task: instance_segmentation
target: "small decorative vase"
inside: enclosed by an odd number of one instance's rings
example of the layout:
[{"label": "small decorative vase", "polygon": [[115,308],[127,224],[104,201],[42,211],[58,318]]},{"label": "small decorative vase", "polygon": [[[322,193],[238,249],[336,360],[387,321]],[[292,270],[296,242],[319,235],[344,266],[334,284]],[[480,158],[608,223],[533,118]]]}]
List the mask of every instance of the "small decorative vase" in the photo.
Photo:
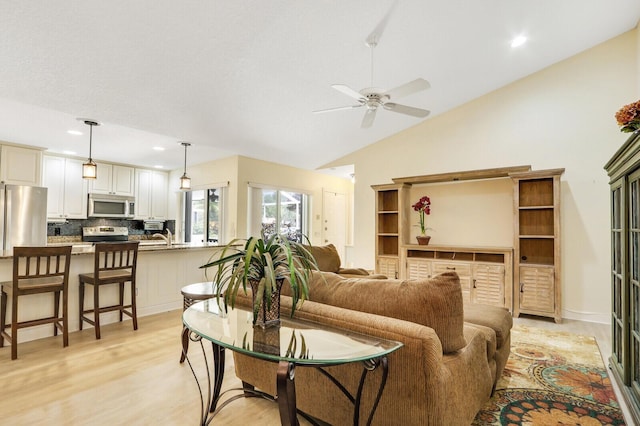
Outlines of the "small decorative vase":
[{"label": "small decorative vase", "polygon": [[426,236],[422,235],[416,237],[419,245],[428,245],[431,237],[430,236]]},{"label": "small decorative vase", "polygon": [[[265,295],[260,302],[257,313],[253,319],[253,324],[264,328],[280,325],[280,296],[281,286],[283,285],[284,279],[278,279],[276,282],[276,288],[271,292],[270,303],[265,303],[266,295]],[[255,298],[258,291],[259,281],[249,280],[252,291],[253,305],[255,307]]]}]

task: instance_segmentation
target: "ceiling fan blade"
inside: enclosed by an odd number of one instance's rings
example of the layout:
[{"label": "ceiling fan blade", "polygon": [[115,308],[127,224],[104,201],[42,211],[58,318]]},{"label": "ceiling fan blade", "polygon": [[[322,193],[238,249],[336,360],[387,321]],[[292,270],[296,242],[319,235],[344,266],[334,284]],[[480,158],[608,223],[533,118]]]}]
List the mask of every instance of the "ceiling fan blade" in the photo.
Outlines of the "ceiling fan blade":
[{"label": "ceiling fan blade", "polygon": [[417,79],[392,89],[391,89],[384,93],[391,99],[395,99],[403,97],[419,91],[425,90],[430,88],[429,82],[421,78]]},{"label": "ceiling fan blade", "polygon": [[314,113],[323,113],[336,111],[343,110],[353,109],[358,108],[363,106],[363,104],[359,104],[355,105],[345,106],[332,108],[320,110],[311,111]]},{"label": "ceiling fan blade", "polygon": [[372,125],[375,118],[376,113],[377,109],[373,108],[375,109],[367,109],[364,116],[361,124],[361,128],[370,128]]},{"label": "ceiling fan blade", "polygon": [[396,0],[392,5],[385,15],[382,19],[368,36],[365,41],[367,46],[374,46],[378,44],[383,33],[395,7],[397,6],[398,0]]},{"label": "ceiling fan blade", "polygon": [[351,97],[360,101],[366,101],[366,98],[361,94],[348,86],[341,84],[335,84],[331,86],[331,87]]},{"label": "ceiling fan blade", "polygon": [[430,111],[414,107],[387,102],[382,106],[387,110],[412,116],[422,118],[428,116],[430,113]]}]

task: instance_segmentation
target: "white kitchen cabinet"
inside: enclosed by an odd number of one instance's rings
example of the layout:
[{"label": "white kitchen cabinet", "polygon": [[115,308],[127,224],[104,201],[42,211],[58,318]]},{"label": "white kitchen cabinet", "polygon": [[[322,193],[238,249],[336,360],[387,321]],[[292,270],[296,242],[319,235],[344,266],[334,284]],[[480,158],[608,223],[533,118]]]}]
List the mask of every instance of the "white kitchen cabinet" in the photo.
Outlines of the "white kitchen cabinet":
[{"label": "white kitchen cabinet", "polygon": [[87,219],[87,192],[88,186],[86,180],[82,178],[82,161],[68,158],[52,156],[43,156],[43,185],[48,188],[47,205],[47,216],[49,220],[70,219]]},{"label": "white kitchen cabinet", "polygon": [[145,220],[166,220],[168,217],[168,173],[159,171],[143,169],[136,169],[135,178],[135,198],[136,202],[135,211],[135,218]]},{"label": "white kitchen cabinet", "polygon": [[97,176],[95,180],[92,180],[89,186],[89,191],[93,193],[129,196],[134,196],[134,168],[130,167],[105,163],[97,163]]},{"label": "white kitchen cabinet", "polygon": [[41,174],[43,154],[41,150],[14,146],[10,145],[2,145],[0,155],[0,181],[7,184],[38,186],[42,185],[42,178]]}]

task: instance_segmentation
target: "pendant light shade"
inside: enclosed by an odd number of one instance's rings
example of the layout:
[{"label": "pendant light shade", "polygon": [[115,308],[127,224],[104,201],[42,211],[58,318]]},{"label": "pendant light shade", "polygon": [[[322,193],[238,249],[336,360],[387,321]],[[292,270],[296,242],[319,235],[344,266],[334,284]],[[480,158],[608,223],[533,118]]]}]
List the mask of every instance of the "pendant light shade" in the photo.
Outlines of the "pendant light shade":
[{"label": "pendant light shade", "polygon": [[87,119],[77,119],[82,121],[90,127],[90,134],[89,157],[87,162],[83,163],[83,179],[96,179],[97,175],[97,167],[96,163],[92,160],[92,130],[94,126],[98,126],[101,124],[96,121]]},{"label": "pendant light shade", "polygon": [[180,190],[187,190],[191,189],[191,179],[188,177],[186,169],[187,157],[187,147],[191,145],[190,143],[186,142],[180,142],[181,145],[184,146],[185,153],[184,156],[184,172],[180,179]]}]

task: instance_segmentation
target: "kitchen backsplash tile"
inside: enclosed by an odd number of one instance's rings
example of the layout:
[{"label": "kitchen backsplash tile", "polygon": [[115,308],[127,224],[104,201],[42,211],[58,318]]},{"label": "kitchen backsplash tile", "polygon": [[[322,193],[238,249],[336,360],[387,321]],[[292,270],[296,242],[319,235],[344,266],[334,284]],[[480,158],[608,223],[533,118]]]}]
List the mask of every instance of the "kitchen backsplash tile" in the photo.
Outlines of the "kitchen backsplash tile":
[{"label": "kitchen backsplash tile", "polygon": [[[49,243],[56,242],[74,242],[81,241],[83,227],[94,226],[112,226],[127,227],[129,235],[137,237],[133,239],[144,239],[145,236],[149,236],[160,231],[144,231],[144,222],[141,220],[129,220],[101,218],[93,218],[84,220],[70,219],[63,223],[58,223],[52,222],[47,224],[47,235]],[[166,220],[164,230],[168,229],[175,235],[175,220]]]}]

